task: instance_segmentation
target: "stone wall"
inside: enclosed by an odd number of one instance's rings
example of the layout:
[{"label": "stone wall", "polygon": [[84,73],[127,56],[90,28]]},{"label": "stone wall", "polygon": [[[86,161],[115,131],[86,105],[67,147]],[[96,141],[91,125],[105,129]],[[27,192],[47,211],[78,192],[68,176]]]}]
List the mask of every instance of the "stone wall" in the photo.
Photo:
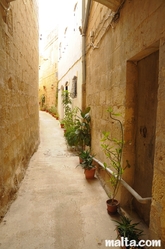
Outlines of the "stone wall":
[{"label": "stone wall", "polygon": [[[39,83],[39,96],[40,108],[43,109],[49,109],[53,106],[57,107],[58,83],[58,38],[57,29],[53,29],[48,35],[44,43],[44,47],[42,52],[41,50],[40,58]],[[43,106],[42,102],[42,97],[45,96],[45,102]]]},{"label": "stone wall", "polygon": [[[162,248],[165,248],[165,225],[164,220],[165,198],[163,193],[165,189],[165,170],[163,166],[165,162],[164,152],[165,150],[164,140],[165,135],[164,128],[164,113],[165,63],[164,59],[165,57],[165,25],[163,17],[165,14],[165,4],[163,0],[153,1],[155,0],[135,0],[127,1],[119,7],[121,8],[115,13],[99,3],[93,2],[90,12],[87,34],[86,47],[86,97],[87,105],[91,106],[92,124],[92,151],[101,162],[107,161],[101,149],[100,142],[103,131],[113,131],[113,137],[119,138],[118,129],[109,117],[107,110],[111,105],[116,113],[122,113],[120,118],[124,125],[124,138],[125,142],[123,158],[123,164],[127,158],[132,167],[125,171],[123,177],[142,197],[148,197],[152,196],[152,203],[147,205],[143,204],[137,204],[135,199],[122,187],[119,196],[122,206],[134,208],[137,212],[149,226],[152,238],[162,239]],[[154,88],[150,84],[150,80],[153,80],[158,87]],[[146,163],[143,166],[138,164],[139,158]],[[140,152],[136,147],[142,146]],[[153,103],[154,108],[152,111],[152,106],[149,102]],[[146,189],[150,184],[150,190]],[[138,113],[140,107],[142,112]]]},{"label": "stone wall", "polygon": [[[8,204],[17,190],[20,182],[23,177],[30,158],[37,148],[39,141],[39,131],[38,100],[38,18],[38,6],[36,0],[25,1],[17,0],[8,4],[7,1],[3,0],[0,6],[0,159],[0,216],[3,216],[7,209]],[[10,6],[10,8],[6,13],[5,8]]]}]

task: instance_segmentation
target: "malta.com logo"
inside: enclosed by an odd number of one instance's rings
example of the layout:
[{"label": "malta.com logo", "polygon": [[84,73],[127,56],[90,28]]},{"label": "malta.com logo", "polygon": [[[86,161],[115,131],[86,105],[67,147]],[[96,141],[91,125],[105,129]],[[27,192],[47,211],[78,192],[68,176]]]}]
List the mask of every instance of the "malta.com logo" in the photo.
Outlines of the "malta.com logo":
[{"label": "malta.com logo", "polygon": [[122,247],[126,246],[124,247],[129,248],[148,247],[161,247],[161,240],[142,240],[138,241],[138,244],[136,240],[128,240],[128,238],[126,237],[121,237],[121,239],[119,240],[105,240],[105,247]]}]

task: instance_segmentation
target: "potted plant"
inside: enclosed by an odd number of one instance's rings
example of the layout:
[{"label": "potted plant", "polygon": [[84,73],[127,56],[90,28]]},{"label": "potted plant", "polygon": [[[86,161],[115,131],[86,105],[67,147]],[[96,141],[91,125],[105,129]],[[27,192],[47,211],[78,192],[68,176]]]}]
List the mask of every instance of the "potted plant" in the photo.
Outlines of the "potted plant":
[{"label": "potted plant", "polygon": [[49,112],[54,118],[56,115],[57,111],[57,107],[55,106],[51,106],[50,110],[49,108]]},{"label": "potted plant", "polygon": [[80,146],[83,151],[87,145],[89,148],[91,145],[91,117],[89,113],[90,111],[90,107],[88,107],[83,111],[79,109],[78,109],[80,113],[80,116],[77,115],[75,125],[75,135],[77,138],[78,145]]},{"label": "potted plant", "polygon": [[55,115],[56,120],[59,120],[59,116],[57,112]]},{"label": "potted plant", "polygon": [[88,160],[90,161],[91,159],[91,163],[93,159],[91,155],[90,154],[89,150],[81,150],[78,155],[79,155],[79,160],[81,165],[83,162],[83,161]]},{"label": "potted plant", "polygon": [[123,168],[122,163],[122,156],[124,141],[123,129],[123,125],[121,121],[117,118],[115,118],[121,114],[118,114],[114,113],[112,108],[110,108],[106,111],[108,111],[111,119],[119,125],[120,133],[120,139],[118,140],[117,138],[113,138],[111,133],[109,132],[103,132],[103,137],[101,141],[102,142],[101,146],[106,156],[109,161],[109,165],[105,162],[104,161],[104,166],[105,168],[109,167],[113,172],[110,177],[110,181],[112,188],[110,199],[107,200],[107,210],[109,214],[112,213],[116,213],[119,205],[119,201],[115,199],[116,196],[118,192],[123,172],[127,167],[131,167],[130,166],[127,160],[126,164]]},{"label": "potted plant", "polygon": [[61,129],[62,128],[64,128],[64,122],[63,118],[60,122]]},{"label": "potted plant", "polygon": [[64,90],[62,93],[62,102],[64,110],[64,116],[63,120],[64,124],[66,130],[72,126],[73,122],[73,111],[71,107],[72,106],[72,102],[69,91],[68,90]]},{"label": "potted plant", "polygon": [[116,226],[117,234],[117,238],[121,240],[122,244],[121,248],[126,249],[133,249],[142,248],[144,247],[138,246],[137,246],[141,236],[142,236],[143,232],[142,230],[137,227],[139,223],[132,223],[132,220],[122,214],[120,217],[120,221],[116,220],[114,221],[118,224]]},{"label": "potted plant", "polygon": [[64,116],[63,120],[66,131],[65,133],[65,137],[69,145],[81,148],[81,150],[85,150],[85,146],[89,146],[90,148],[91,142],[91,129],[90,124],[91,118],[89,113],[90,111],[90,107],[87,107],[83,112],[80,108],[76,107],[72,108],[72,106],[71,93],[67,90],[66,90],[62,92],[62,101],[64,109]]},{"label": "potted plant", "polygon": [[65,131],[64,135],[68,145],[72,147],[75,146],[73,147],[77,146],[77,137],[75,135],[75,127],[73,126],[69,126],[71,127],[68,127]]},{"label": "potted plant", "polygon": [[84,170],[84,172],[86,179],[90,179],[94,178],[95,172],[96,169],[94,164],[93,159],[94,156],[90,154],[90,151],[88,150],[83,150],[79,155],[82,160],[81,164],[77,165],[79,166],[80,165]]},{"label": "potted plant", "polygon": [[79,163],[81,164],[83,162],[83,158],[84,152],[83,150],[81,151],[80,151],[78,155],[79,157]]},{"label": "potted plant", "polygon": [[41,108],[43,108],[45,104],[46,100],[45,94],[42,94],[40,98],[41,98]]},{"label": "potted plant", "polygon": [[64,109],[64,117],[62,121],[63,121],[65,129],[64,130],[64,135],[69,146],[76,146],[76,141],[77,141],[74,136],[76,135],[74,134],[75,128],[75,121],[78,108],[77,107],[73,108],[72,107],[72,101],[70,96],[70,92],[67,90],[66,90],[62,92],[62,101]]}]

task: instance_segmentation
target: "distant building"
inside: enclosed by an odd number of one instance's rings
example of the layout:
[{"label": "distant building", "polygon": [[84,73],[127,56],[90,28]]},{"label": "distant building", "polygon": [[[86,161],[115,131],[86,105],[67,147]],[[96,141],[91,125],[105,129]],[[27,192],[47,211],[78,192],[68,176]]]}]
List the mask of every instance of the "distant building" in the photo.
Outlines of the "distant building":
[{"label": "distant building", "polygon": [[82,50],[82,39],[81,35],[82,17],[82,1],[71,0],[67,5],[64,15],[61,15],[59,21],[59,31],[58,36],[59,34],[58,47],[58,92],[58,107],[60,118],[63,118],[63,108],[61,95],[63,90],[67,90],[71,93],[72,99],[72,103],[73,107],[77,106],[82,108]]},{"label": "distant building", "polygon": [[56,106],[57,108],[58,87],[58,36],[57,29],[54,29],[47,35],[45,40],[42,42],[44,43],[42,53],[40,53],[39,75],[39,99],[40,109],[42,110],[51,109],[49,108]]}]

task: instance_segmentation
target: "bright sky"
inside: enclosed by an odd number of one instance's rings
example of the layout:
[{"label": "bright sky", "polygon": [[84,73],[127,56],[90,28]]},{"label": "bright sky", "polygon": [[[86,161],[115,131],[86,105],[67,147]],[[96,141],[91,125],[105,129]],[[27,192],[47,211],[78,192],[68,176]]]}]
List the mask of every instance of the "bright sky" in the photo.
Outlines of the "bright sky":
[{"label": "bright sky", "polygon": [[73,4],[75,0],[38,0],[39,6],[39,22],[40,32],[39,30],[40,36],[42,33],[42,40],[40,40],[40,53],[42,54],[43,49],[44,47],[44,43],[45,39],[50,32],[54,29],[58,28],[58,22],[62,31],[64,27],[62,26],[68,25],[71,19],[70,12],[71,14],[71,9],[73,9]]},{"label": "bright sky", "polygon": [[58,7],[59,0],[39,0],[39,17],[40,33],[44,33],[49,31],[53,29],[56,25],[58,20],[58,16],[59,10],[58,11],[59,5]]},{"label": "bright sky", "polygon": [[60,17],[60,23],[62,19],[66,21],[68,9],[68,7],[70,7],[72,1],[68,0],[38,0],[39,4],[39,17],[40,33],[46,32],[50,31],[55,28],[57,23]]}]

